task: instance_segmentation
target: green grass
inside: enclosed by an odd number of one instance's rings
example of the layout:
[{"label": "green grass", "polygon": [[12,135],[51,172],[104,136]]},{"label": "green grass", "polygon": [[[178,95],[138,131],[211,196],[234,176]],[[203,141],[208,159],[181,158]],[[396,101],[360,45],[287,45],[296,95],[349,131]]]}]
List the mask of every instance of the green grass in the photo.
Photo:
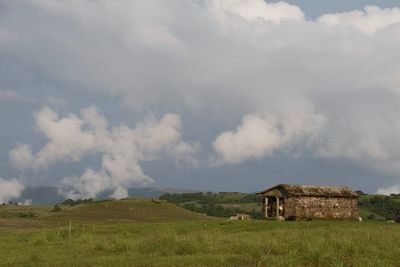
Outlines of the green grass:
[{"label": "green grass", "polygon": [[0,219],[13,218],[33,218],[46,216],[51,214],[51,207],[47,206],[35,206],[13,205],[0,205]]},{"label": "green grass", "polygon": [[210,217],[197,213],[189,211],[170,203],[160,203],[154,202],[148,199],[128,199],[124,200],[101,201],[88,204],[84,204],[64,209],[60,212],[55,213],[51,216],[45,218],[51,222],[58,221],[67,221],[71,220],[82,222],[109,222],[113,223],[118,222],[124,223],[129,222],[134,222],[138,223],[143,222],[165,222],[182,221],[205,220],[210,219]]},{"label": "green grass", "polygon": [[70,221],[85,223],[142,223],[146,222],[150,223],[184,221],[207,220],[216,219],[201,214],[189,211],[170,203],[157,203],[147,199],[129,199],[125,200],[101,201],[71,207],[63,206],[61,211],[52,213],[53,207],[47,206],[18,206],[12,205],[0,206],[0,228],[22,228],[53,227],[62,224],[66,224]]},{"label": "green grass", "polygon": [[187,210],[170,203],[157,203],[147,199],[130,199],[126,200],[102,201],[79,205],[72,207],[62,206],[62,211],[58,212],[52,212],[53,207],[49,206],[19,206],[11,205],[1,206],[0,211],[0,230],[4,229],[11,231],[22,229],[26,230],[31,229],[57,227],[60,225],[67,225],[71,221],[74,223],[84,223],[89,224],[94,223],[98,224],[133,223],[150,223],[173,222],[186,221],[209,220],[217,220],[214,218]]},{"label": "green grass", "polygon": [[0,230],[0,265],[5,266],[204,266],[399,266],[400,244],[400,225],[391,223],[367,222],[323,221],[301,222],[269,222],[255,221],[251,222],[202,221],[198,222],[183,222],[152,224],[73,224],[70,237],[67,226],[29,230],[18,229],[11,232],[5,229]]},{"label": "green grass", "polygon": [[[61,212],[51,212],[52,207],[1,206],[0,211],[0,266],[233,266],[400,266],[400,224],[374,221],[361,222],[349,221],[298,221],[294,222],[252,221],[247,222],[219,220],[188,211],[169,203],[156,203],[149,200],[133,200],[97,202],[68,208],[64,206]],[[19,216],[24,212],[32,212],[35,216]],[[73,225],[69,232],[70,220]]]}]

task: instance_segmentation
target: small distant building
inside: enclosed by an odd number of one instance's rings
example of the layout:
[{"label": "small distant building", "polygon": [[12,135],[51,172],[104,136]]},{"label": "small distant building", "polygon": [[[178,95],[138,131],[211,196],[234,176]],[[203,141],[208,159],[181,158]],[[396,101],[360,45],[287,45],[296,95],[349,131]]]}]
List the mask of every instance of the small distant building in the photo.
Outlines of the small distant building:
[{"label": "small distant building", "polygon": [[328,186],[306,185],[280,184],[259,193],[261,194],[263,202],[263,215],[264,219],[290,220],[301,219],[358,219],[358,195],[348,187]]},{"label": "small distant building", "polygon": [[251,219],[250,215],[246,214],[236,214],[235,216],[231,216],[230,219],[231,220],[251,220]]}]

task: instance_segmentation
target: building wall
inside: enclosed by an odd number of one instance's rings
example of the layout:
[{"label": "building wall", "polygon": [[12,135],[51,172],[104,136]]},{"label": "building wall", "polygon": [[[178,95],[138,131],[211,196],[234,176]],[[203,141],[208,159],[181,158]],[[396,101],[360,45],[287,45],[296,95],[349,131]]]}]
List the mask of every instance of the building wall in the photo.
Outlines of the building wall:
[{"label": "building wall", "polygon": [[290,197],[285,199],[284,210],[284,216],[286,219],[291,217],[302,218],[315,218],[320,219],[324,218],[339,219],[357,219],[359,215],[357,206],[358,202],[358,199],[352,198],[324,197]]}]

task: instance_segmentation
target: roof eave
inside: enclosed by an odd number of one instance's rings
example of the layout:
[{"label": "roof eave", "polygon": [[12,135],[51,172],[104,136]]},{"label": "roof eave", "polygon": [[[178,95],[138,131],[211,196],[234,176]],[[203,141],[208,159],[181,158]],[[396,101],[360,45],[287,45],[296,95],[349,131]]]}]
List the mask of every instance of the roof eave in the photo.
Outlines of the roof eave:
[{"label": "roof eave", "polygon": [[257,194],[260,194],[261,195],[266,193],[267,192],[283,186],[285,184],[279,184],[277,185],[276,185],[272,187],[262,191]]}]

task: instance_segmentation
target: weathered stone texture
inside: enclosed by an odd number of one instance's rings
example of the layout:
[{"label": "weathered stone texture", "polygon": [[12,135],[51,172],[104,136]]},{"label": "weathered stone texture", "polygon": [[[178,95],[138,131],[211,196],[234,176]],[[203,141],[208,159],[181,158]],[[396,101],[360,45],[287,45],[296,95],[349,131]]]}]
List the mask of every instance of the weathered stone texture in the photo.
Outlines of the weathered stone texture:
[{"label": "weathered stone texture", "polygon": [[298,218],[315,218],[322,219],[320,218],[345,219],[357,219],[358,217],[357,204],[358,200],[353,198],[327,197],[312,197],[302,196],[300,197],[290,197],[285,199],[284,210],[284,217],[287,218],[293,217]]},{"label": "weathered stone texture", "polygon": [[259,193],[263,196],[263,213],[265,218],[270,219],[346,219],[358,219],[358,195],[354,193],[349,187],[326,186],[306,185],[299,185],[281,184]]}]

